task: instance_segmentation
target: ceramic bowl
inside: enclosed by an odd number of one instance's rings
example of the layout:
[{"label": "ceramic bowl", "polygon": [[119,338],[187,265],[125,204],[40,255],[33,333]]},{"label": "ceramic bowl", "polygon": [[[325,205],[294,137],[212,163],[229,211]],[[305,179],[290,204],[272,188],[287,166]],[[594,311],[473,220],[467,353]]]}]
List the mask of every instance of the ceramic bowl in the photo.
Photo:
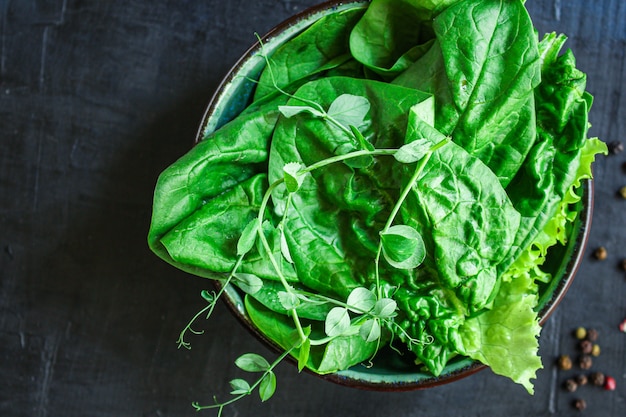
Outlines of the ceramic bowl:
[{"label": "ceramic bowl", "polygon": [[[329,375],[315,375],[326,380],[343,385],[357,388],[381,391],[403,391],[423,389],[449,383],[468,376],[484,368],[483,364],[468,358],[460,357],[450,361],[441,375],[437,377],[420,371],[418,367],[400,359],[396,354],[390,352],[377,355],[374,366],[370,368],[358,366]],[[545,322],[565,295],[580,265],[586,244],[592,215],[593,199],[593,183],[588,179],[582,186],[583,197],[579,203],[579,215],[573,226],[568,245],[552,251],[546,261],[547,267],[554,277],[550,284],[541,289],[539,308],[540,324]],[[197,135],[197,142],[238,115],[248,104],[256,85],[250,79],[257,79],[265,66],[265,59],[260,55],[261,45],[258,41],[247,51],[241,57],[227,74],[210,100]],[[275,49],[324,15],[354,7],[367,7],[368,1],[329,1],[298,14],[278,25],[262,38],[266,54],[271,54]],[[234,288],[227,288],[225,300],[232,313],[258,338],[277,351],[283,351],[280,347],[259,332],[253,324],[245,311],[242,295]]]}]

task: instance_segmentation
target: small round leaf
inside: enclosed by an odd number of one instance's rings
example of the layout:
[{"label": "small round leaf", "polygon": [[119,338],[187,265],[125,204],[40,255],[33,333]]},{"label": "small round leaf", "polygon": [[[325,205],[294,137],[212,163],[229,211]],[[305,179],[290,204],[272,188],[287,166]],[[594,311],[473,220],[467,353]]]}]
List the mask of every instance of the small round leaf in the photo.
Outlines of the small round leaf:
[{"label": "small round leaf", "polygon": [[421,235],[412,227],[405,225],[398,225],[390,227],[387,231],[381,233],[381,239],[384,259],[392,266],[399,269],[413,269],[420,265],[424,260],[426,253],[425,246]]},{"label": "small round leaf", "polygon": [[379,339],[381,335],[381,327],[379,321],[376,319],[370,319],[365,322],[359,329],[359,333],[363,340],[369,343],[373,342]]},{"label": "small round leaf", "polygon": [[250,385],[249,384],[246,380],[240,379],[234,379],[230,381],[230,383],[232,390],[230,394],[234,395],[249,394],[251,389]]},{"label": "small round leaf", "polygon": [[268,400],[274,395],[276,388],[276,376],[273,371],[269,371],[266,375],[264,375],[260,383],[259,388],[259,393],[260,399],[264,402]]},{"label": "small round leaf", "polygon": [[248,353],[241,356],[235,360],[235,365],[241,369],[247,372],[263,372],[267,371],[270,367],[270,365],[265,358],[257,354],[252,353]]},{"label": "small round leaf", "polygon": [[295,162],[286,164],[283,168],[283,170],[285,185],[289,193],[293,193],[298,191],[304,180],[304,175],[299,172],[304,167],[302,164]]},{"label": "small round leaf", "polygon": [[263,283],[262,279],[255,275],[246,273],[238,273],[233,276],[234,282],[240,289],[248,294],[252,295],[258,292],[263,287]]},{"label": "small round leaf", "polygon": [[340,336],[346,333],[350,328],[350,319],[349,314],[347,309],[342,307],[334,307],[328,314],[325,321],[325,330],[326,334],[330,337]]},{"label": "small round leaf", "polygon": [[373,311],[373,315],[380,318],[391,318],[396,316],[397,304],[393,299],[387,298],[383,298],[379,300],[375,304]]},{"label": "small round leaf", "polygon": [[300,298],[294,293],[289,292],[285,291],[282,291],[277,293],[279,301],[283,308],[289,311],[297,308],[301,303]]},{"label": "small round leaf", "polygon": [[347,299],[347,304],[350,311],[360,314],[366,313],[372,310],[376,302],[376,295],[371,291],[366,288],[362,287],[356,287],[350,294]]},{"label": "small round leaf", "polygon": [[247,254],[253,247],[257,237],[257,233],[259,228],[259,223],[257,219],[254,219],[246,225],[237,243],[237,255],[239,256]]}]

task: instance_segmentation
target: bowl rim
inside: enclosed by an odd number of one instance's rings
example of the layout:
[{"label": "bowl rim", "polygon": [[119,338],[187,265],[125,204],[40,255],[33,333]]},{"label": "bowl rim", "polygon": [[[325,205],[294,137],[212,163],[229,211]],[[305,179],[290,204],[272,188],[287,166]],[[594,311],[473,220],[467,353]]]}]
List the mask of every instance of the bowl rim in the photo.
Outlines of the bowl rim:
[{"label": "bowl rim", "polygon": [[[194,144],[202,140],[206,134],[209,127],[209,119],[213,112],[215,112],[224,96],[225,91],[227,87],[234,79],[239,71],[252,59],[261,51],[262,45],[261,41],[266,45],[280,34],[293,30],[294,34],[298,33],[301,29],[307,27],[329,10],[333,10],[346,9],[360,6],[364,7],[372,0],[329,0],[324,2],[310,7],[291,16],[274,26],[263,36],[252,44],[236,61],[221,80],[207,104],[201,120],[202,121],[195,136]],[[298,23],[308,22],[301,28],[298,27]]]},{"label": "bowl rim", "polygon": [[[275,26],[249,47],[231,67],[216,88],[205,108],[195,139],[194,144],[204,139],[212,131],[211,120],[227,95],[229,87],[239,72],[258,54],[262,47],[261,41],[267,45],[281,34],[292,31],[291,37],[307,27],[328,11],[336,11],[338,7],[346,8],[367,5],[370,0],[352,0],[346,1],[330,0],[306,9],[288,18]],[[594,202],[594,184],[592,179],[583,179],[581,183],[582,194],[580,203],[581,207],[570,236],[576,238],[567,244],[568,254],[574,255],[566,262],[561,264],[558,270],[562,274],[550,297],[538,313],[540,318],[539,323],[542,327],[556,309],[567,293],[583,260],[590,233]],[[306,372],[324,380],[348,387],[374,391],[412,391],[432,388],[463,379],[488,367],[480,362],[466,358],[463,365],[452,371],[438,377],[432,376],[417,380],[387,381],[376,381],[353,377],[349,372],[343,371],[321,375],[305,368]],[[256,338],[277,353],[285,352],[283,348],[263,334],[254,325],[241,304],[236,302],[235,290],[231,288],[223,299],[228,308],[241,324]],[[222,287],[219,281],[213,279],[213,284],[218,290]],[[297,360],[288,355],[287,360],[295,365]],[[409,375],[415,375],[422,372],[409,372]]]}]

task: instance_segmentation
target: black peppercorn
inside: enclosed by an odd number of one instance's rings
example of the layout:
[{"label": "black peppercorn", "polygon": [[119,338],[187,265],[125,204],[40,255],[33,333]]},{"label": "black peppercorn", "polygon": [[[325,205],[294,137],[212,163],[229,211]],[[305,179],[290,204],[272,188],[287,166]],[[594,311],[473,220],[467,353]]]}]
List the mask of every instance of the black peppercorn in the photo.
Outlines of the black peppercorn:
[{"label": "black peppercorn", "polygon": [[598,338],[599,335],[597,330],[595,329],[588,329],[587,334],[587,339],[593,342],[595,342]]},{"label": "black peppercorn", "polygon": [[584,399],[576,399],[574,402],[574,408],[575,408],[580,411],[582,411],[586,409],[587,405]]},{"label": "black peppercorn", "polygon": [[592,356],[588,355],[582,355],[579,360],[579,365],[581,369],[587,370],[591,368],[593,364]]},{"label": "black peppercorn", "polygon": [[608,149],[611,154],[617,154],[621,153],[624,149],[624,147],[622,143],[618,141],[612,141],[607,144]]},{"label": "black peppercorn", "polygon": [[579,347],[583,354],[587,354],[588,355],[592,353],[593,347],[593,343],[589,340],[584,340],[580,342]]},{"label": "black peppercorn", "polygon": [[588,377],[584,374],[580,374],[576,377],[576,381],[579,386],[583,386],[587,384],[588,382]]},{"label": "black peppercorn", "polygon": [[593,372],[590,377],[592,384],[596,386],[603,386],[605,382],[605,376],[603,373],[599,372]]},{"label": "black peppercorn", "polygon": [[570,392],[575,392],[578,388],[578,384],[575,380],[570,378],[571,379],[567,379],[564,384],[565,389]]},{"label": "black peppercorn", "polygon": [[622,259],[621,263],[620,264],[622,270],[626,271],[626,259]]}]

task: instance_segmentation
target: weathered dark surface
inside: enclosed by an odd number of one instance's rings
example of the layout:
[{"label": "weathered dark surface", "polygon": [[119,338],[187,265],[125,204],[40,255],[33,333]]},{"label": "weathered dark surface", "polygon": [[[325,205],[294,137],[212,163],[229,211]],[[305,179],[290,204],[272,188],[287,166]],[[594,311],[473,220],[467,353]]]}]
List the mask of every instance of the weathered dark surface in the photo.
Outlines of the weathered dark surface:
[{"label": "weathered dark surface", "polygon": [[[313,0],[191,1],[0,0],[0,416],[20,417],[127,416],[192,416],[191,401],[210,402],[214,393],[226,394],[228,380],[238,375],[232,361],[247,350],[270,355],[221,305],[207,326],[209,334],[195,339],[193,351],[177,350],[175,340],[186,322],[203,304],[198,292],[207,285],[202,279],[190,277],[164,264],[149,252],[145,242],[154,182],[160,171],[189,148],[206,103],[224,73],[254,40],[254,30],[262,33],[295,12],[317,3]],[[403,393],[364,392],[333,385],[284,365],[278,370],[278,392],[270,402],[260,405],[255,397],[238,403],[224,414],[235,416],[522,416],[575,415],[570,402],[578,396],[588,400],[587,415],[622,416],[626,408],[626,336],[616,328],[626,316],[626,274],[616,266],[626,255],[626,202],[617,196],[618,189],[626,183],[626,152],[596,162],[596,209],[588,253],[601,244],[608,249],[608,259],[600,264],[588,255],[565,301],[546,325],[540,344],[545,368],[538,374],[535,396],[487,370],[455,384],[426,391]],[[528,0],[528,7],[540,32],[555,30],[568,33],[580,67],[589,74],[588,89],[597,97],[591,116],[592,133],[608,141],[626,141],[626,105],[623,94],[626,83],[626,2],[619,0]],[[571,395],[560,388],[565,376],[552,365],[559,352],[576,353],[570,330],[579,325],[598,328],[602,353],[593,367],[614,375],[619,389],[612,393],[588,386]]]}]

